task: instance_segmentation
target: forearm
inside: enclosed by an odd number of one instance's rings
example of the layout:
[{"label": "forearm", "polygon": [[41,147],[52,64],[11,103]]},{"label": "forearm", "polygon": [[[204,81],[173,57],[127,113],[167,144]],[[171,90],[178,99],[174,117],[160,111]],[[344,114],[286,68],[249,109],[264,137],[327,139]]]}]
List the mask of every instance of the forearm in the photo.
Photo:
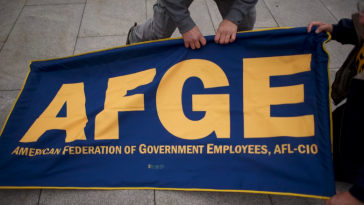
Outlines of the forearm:
[{"label": "forearm", "polygon": [[256,4],[258,0],[235,0],[234,3],[230,9],[230,10],[226,17],[224,18],[232,22],[237,25],[240,25],[243,20],[243,17],[247,15],[252,8],[255,7]]},{"label": "forearm", "polygon": [[356,32],[355,29],[353,21],[349,19],[342,19],[337,23],[339,24],[333,24],[332,27],[333,25],[332,39],[337,41],[343,44],[350,44],[357,45],[358,43],[358,37]]},{"label": "forearm", "polygon": [[196,25],[190,16],[190,13],[183,0],[161,0],[165,7],[168,14],[175,23],[176,23],[179,30],[182,34],[190,30],[194,27],[196,26]]}]

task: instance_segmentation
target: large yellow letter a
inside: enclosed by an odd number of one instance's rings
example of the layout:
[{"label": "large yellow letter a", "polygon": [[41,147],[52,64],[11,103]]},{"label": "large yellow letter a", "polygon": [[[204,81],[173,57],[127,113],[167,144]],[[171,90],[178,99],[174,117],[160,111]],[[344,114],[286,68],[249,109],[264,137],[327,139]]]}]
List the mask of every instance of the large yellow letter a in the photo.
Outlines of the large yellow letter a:
[{"label": "large yellow letter a", "polygon": [[[66,137],[65,142],[71,142],[77,140],[86,140],[84,129],[88,120],[87,119],[85,108],[85,104],[84,83],[76,83],[74,84],[64,84],[60,89],[55,97],[43,113],[39,117],[30,128],[20,141],[21,142],[34,142],[38,140],[47,130],[52,130],[56,129],[61,130],[66,130]],[[56,117],[61,109],[65,102],[67,103],[67,117]]]}]

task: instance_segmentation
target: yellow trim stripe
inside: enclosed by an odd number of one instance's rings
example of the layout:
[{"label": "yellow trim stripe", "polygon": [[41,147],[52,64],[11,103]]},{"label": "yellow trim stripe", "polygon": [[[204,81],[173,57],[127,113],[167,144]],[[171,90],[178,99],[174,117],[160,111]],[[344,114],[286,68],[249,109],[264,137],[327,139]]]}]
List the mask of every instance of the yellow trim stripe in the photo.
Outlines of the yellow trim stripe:
[{"label": "yellow trim stripe", "polygon": [[246,33],[250,32],[265,31],[271,30],[286,29],[290,29],[294,27],[276,27],[274,28],[265,28],[254,30],[245,31],[237,32],[238,33]]},{"label": "yellow trim stripe", "polygon": [[332,91],[331,84],[331,79],[329,66],[330,60],[330,56],[325,46],[327,42],[329,42],[331,39],[331,35],[328,31],[327,33],[328,34],[328,38],[323,44],[323,48],[326,53],[327,53],[328,57],[327,69],[328,73],[329,89],[329,102],[330,120],[330,132],[331,146],[331,150],[333,154],[333,126],[332,115],[331,98],[331,89]]},{"label": "yellow trim stripe", "polygon": [[[133,190],[163,190],[186,191],[198,191],[221,192],[231,192],[246,193],[265,194],[282,195],[291,196],[304,197],[315,198],[325,200],[329,199],[330,197],[311,195],[300,194],[284,192],[273,192],[263,191],[241,190],[232,190],[210,189],[199,189],[169,188],[165,188],[143,187],[115,187],[111,188],[105,187],[56,187],[18,186],[0,186],[0,189],[74,189],[91,190],[95,189],[102,190],[126,190],[124,189]],[[24,81],[22,88],[17,97],[15,101],[0,133],[0,137],[15,106],[23,90],[27,80],[29,74],[31,70],[30,66],[32,62],[54,60],[61,59],[78,56],[105,51],[118,48],[126,47],[143,44],[162,41],[173,40],[178,39],[182,39],[182,37],[178,37],[176,38],[162,39],[158,40],[143,42],[127,45],[94,51],[65,57],[49,59],[41,60],[34,60],[29,63],[28,68],[29,66],[29,71]],[[283,29],[289,29],[293,27],[277,27],[275,28],[271,28],[255,30],[239,32],[237,33],[256,32]],[[331,140],[332,138],[332,119],[330,113],[331,129]],[[329,39],[323,43],[325,44],[327,41],[331,40],[331,36],[329,33]],[[331,98],[331,84],[330,86],[330,100]],[[323,47],[327,54],[328,53],[323,45]],[[331,102],[330,104],[330,112],[331,110]],[[330,80],[330,73],[329,78]],[[329,63],[328,66],[329,69]]]},{"label": "yellow trim stripe", "polygon": [[87,190],[87,189],[91,190],[95,189],[100,190],[122,190],[126,189],[131,190],[154,190],[185,191],[196,191],[217,192],[232,192],[245,193],[264,194],[283,195],[294,196],[303,197],[316,198],[325,200],[331,198],[329,197],[313,195],[297,194],[293,193],[279,192],[258,191],[242,190],[232,190],[216,189],[212,189],[184,188],[166,188],[144,187],[93,187],[40,187],[29,187],[3,186],[5,187],[0,187],[0,189],[78,189]]}]

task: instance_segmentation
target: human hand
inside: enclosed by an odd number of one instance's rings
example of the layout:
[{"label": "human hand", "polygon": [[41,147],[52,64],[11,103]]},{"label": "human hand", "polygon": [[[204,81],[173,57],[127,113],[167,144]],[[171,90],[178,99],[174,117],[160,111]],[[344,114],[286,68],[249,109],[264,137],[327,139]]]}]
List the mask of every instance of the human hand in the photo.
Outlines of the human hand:
[{"label": "human hand", "polygon": [[331,198],[325,202],[325,205],[363,205],[364,203],[361,202],[351,195],[349,191],[345,191],[347,192],[339,193],[338,193]]},{"label": "human hand", "polygon": [[232,22],[226,19],[224,19],[220,24],[214,39],[216,43],[225,44],[235,41],[236,37],[237,30],[238,26]]},{"label": "human hand", "polygon": [[313,21],[308,24],[307,29],[307,30],[309,34],[311,32],[311,28],[314,26],[318,26],[318,27],[315,32],[317,34],[321,33],[322,31],[329,32],[331,35],[333,31],[333,26],[329,24],[324,23],[317,21]]},{"label": "human hand", "polygon": [[202,34],[197,26],[195,26],[195,27],[188,31],[182,34],[183,40],[184,38],[185,47],[187,48],[191,47],[193,49],[197,48],[198,49],[202,46],[206,45],[206,40]]}]

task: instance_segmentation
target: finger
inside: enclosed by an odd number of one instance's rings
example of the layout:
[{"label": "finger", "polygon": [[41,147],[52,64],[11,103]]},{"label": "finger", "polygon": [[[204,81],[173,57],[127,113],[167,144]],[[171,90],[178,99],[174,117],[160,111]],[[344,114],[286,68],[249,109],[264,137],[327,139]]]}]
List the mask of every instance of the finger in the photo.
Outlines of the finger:
[{"label": "finger", "polygon": [[236,38],[236,33],[235,32],[231,35],[230,42],[234,42]]},{"label": "finger", "polygon": [[201,46],[199,41],[195,41],[195,43],[194,43],[196,48],[199,49]]},{"label": "finger", "polygon": [[214,39],[215,41],[215,43],[219,43],[220,38],[221,34],[218,30],[217,32]]},{"label": "finger", "polygon": [[226,34],[221,34],[219,42],[220,44],[224,44],[224,39],[225,41]]},{"label": "finger", "polygon": [[193,50],[195,49],[195,44],[192,42],[191,41],[190,45]]},{"label": "finger", "polygon": [[201,35],[200,39],[201,45],[204,46],[206,45],[206,40],[203,35],[202,37]]},{"label": "finger", "polygon": [[322,25],[318,27],[315,32],[317,34],[321,33],[322,31],[326,31],[328,29],[328,25]]},{"label": "finger", "polygon": [[225,36],[224,44],[228,44],[230,40],[230,36],[232,35],[228,34]]},{"label": "finger", "polygon": [[189,48],[189,43],[188,42],[184,42],[186,48]]}]

